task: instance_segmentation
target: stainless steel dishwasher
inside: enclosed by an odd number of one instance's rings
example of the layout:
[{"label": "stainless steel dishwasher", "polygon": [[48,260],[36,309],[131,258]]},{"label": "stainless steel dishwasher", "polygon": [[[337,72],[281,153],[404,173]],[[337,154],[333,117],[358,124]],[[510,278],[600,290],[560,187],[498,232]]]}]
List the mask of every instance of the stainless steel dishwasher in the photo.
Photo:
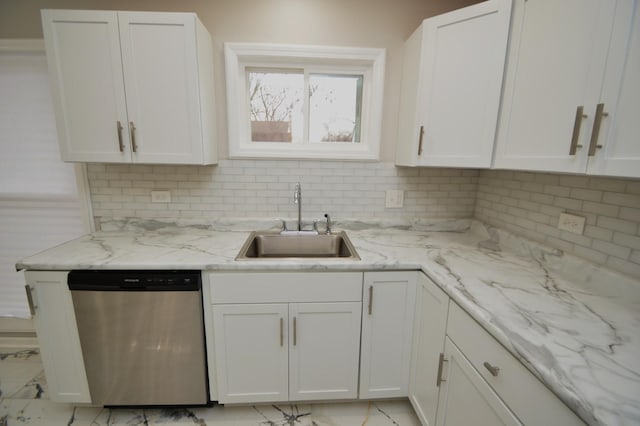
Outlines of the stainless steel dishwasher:
[{"label": "stainless steel dishwasher", "polygon": [[68,274],[68,284],[72,297],[92,402],[96,404],[109,406],[158,405],[204,405],[209,402],[203,321],[200,271],[166,271],[74,270]]}]

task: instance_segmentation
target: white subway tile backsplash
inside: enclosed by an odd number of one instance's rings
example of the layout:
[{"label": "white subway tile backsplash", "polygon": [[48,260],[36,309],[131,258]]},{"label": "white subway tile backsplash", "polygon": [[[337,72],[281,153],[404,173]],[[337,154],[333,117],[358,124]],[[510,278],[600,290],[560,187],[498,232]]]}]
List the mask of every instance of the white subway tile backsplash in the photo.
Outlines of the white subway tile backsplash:
[{"label": "white subway tile backsplash", "polygon": [[640,250],[640,237],[632,235],[616,232],[613,237],[613,241],[614,243],[622,246],[632,248],[630,249]]},{"label": "white subway tile backsplash", "polygon": [[598,226],[612,230],[626,233],[635,234],[637,230],[638,224],[639,223],[627,220],[623,220],[604,216],[599,216],[597,222]]},{"label": "white subway tile backsplash", "polygon": [[[635,276],[640,276],[640,181],[636,180],[511,171],[440,168],[415,168],[397,167],[391,163],[286,160],[221,160],[217,166],[166,166],[89,164],[88,174],[95,217],[187,218],[252,217],[280,217],[292,220],[298,213],[292,198],[294,184],[299,181],[303,186],[303,215],[306,220],[319,219],[327,211],[335,218],[440,218],[475,217],[485,222]],[[587,225],[583,236],[557,230],[558,216],[565,211],[585,217]],[[404,190],[404,208],[385,209],[385,192],[388,188]],[[150,190],[170,190],[172,203],[151,203]]]},{"label": "white subway tile backsplash", "polygon": [[621,206],[635,208],[640,208],[640,198],[639,194],[635,193],[621,193],[605,192],[603,196],[603,202],[610,204],[620,205]]},{"label": "white subway tile backsplash", "polygon": [[[479,175],[475,217],[482,221],[576,255],[636,277],[640,277],[640,180],[509,171],[483,170]],[[587,218],[583,236],[557,230],[557,225],[560,213],[567,212]],[[535,223],[535,231],[530,231],[531,222]],[[528,213],[522,217],[523,209]]]},{"label": "white subway tile backsplash", "polygon": [[[479,172],[475,170],[401,168],[389,163],[276,160],[221,160],[217,166],[162,166],[89,164],[88,172],[95,217],[113,217],[132,216],[154,218],[206,217],[211,218],[233,216],[244,217],[261,216],[293,218],[298,213],[291,197],[296,181],[303,184],[303,217],[320,218],[326,211],[337,217],[472,217],[475,209],[475,198]],[[388,209],[384,207],[386,189],[400,189],[405,191],[405,207],[397,209]],[[170,190],[172,203],[151,203],[149,191],[153,190]]]}]

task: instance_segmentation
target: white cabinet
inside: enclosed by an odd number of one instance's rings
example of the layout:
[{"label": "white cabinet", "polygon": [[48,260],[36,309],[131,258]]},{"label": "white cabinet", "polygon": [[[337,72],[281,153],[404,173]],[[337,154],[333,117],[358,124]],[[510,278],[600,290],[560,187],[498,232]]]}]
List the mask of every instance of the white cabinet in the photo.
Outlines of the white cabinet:
[{"label": "white cabinet", "polygon": [[333,303],[299,303],[289,305],[289,329],[291,334],[289,349],[289,400],[311,400],[356,399],[358,394],[358,375],[361,302],[335,302]]},{"label": "white cabinet", "polygon": [[195,14],[186,13],[42,10],[42,21],[53,95],[61,154],[63,161],[195,164],[210,164],[217,162],[217,151],[214,141],[213,51],[210,36]]},{"label": "white cabinet", "polygon": [[[475,424],[479,425],[514,424],[537,425],[585,425],[582,421],[515,358],[490,335],[457,304],[450,303],[447,328],[447,341],[444,354],[437,417],[437,425],[460,425]],[[466,410],[460,410],[460,406],[464,406]]]},{"label": "white cabinet", "polygon": [[510,20],[511,0],[491,0],[427,19],[405,43],[403,76],[396,157],[396,164],[407,166],[490,167],[495,136]]},{"label": "white cabinet", "polygon": [[91,401],[87,379],[71,296],[67,283],[67,272],[61,271],[26,271],[25,276],[27,291],[31,294],[34,319],[43,364],[51,400],[56,402],[75,403],[90,403]]},{"label": "white cabinet", "polygon": [[439,389],[437,385],[438,366],[439,358],[444,349],[449,301],[449,297],[427,277],[422,273],[418,273],[418,279],[414,328],[412,360],[409,388],[409,399],[422,424],[434,426],[435,422]]},{"label": "white cabinet", "polygon": [[375,398],[406,397],[408,393],[414,318],[417,272],[368,272],[364,274],[361,348],[360,395],[362,399]]},{"label": "white cabinet", "polygon": [[423,425],[455,426],[472,424],[482,426],[507,425],[585,425],[582,421],[512,355],[445,293],[423,274],[419,272],[418,279],[409,399]]},{"label": "white cabinet", "polygon": [[596,150],[594,156],[589,159],[587,173],[593,174],[635,177],[640,177],[640,121],[638,117],[640,106],[640,1],[618,1],[611,43],[600,101],[604,106],[604,110],[608,115],[602,119],[602,127],[598,136],[602,148]]},{"label": "white cabinet", "polygon": [[467,360],[452,341],[447,336],[444,354],[448,366],[446,378],[442,382],[438,407],[437,426],[463,426],[472,425],[486,426],[509,425],[517,426],[522,424]]},{"label": "white cabinet", "polygon": [[358,371],[360,348],[362,273],[213,273],[208,275],[212,307],[213,349],[209,343],[208,351],[215,351],[215,372],[218,400],[222,403],[246,403],[312,400],[357,399]]},{"label": "white cabinet", "polygon": [[494,164],[496,168],[600,174],[624,176],[640,176],[640,145],[637,138],[638,126],[636,117],[639,104],[640,84],[638,9],[637,0],[571,0],[559,2],[551,0],[524,1],[515,0],[512,27]]},{"label": "white cabinet", "polygon": [[244,402],[272,402],[288,400],[288,304],[242,304],[240,305],[213,305],[213,316],[217,371],[216,378],[218,385],[218,398],[221,403]]}]

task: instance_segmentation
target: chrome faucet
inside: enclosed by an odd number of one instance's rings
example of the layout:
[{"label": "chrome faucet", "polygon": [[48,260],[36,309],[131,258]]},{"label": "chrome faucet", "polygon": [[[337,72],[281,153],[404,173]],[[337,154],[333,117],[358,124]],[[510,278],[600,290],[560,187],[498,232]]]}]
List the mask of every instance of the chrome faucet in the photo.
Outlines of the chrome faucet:
[{"label": "chrome faucet", "polygon": [[298,205],[298,221],[297,230],[299,233],[302,229],[302,222],[301,215],[302,205],[302,201],[301,186],[299,181],[295,186],[294,193],[294,203]]},{"label": "chrome faucet", "polygon": [[325,234],[329,235],[332,234],[332,228],[331,230],[332,224],[332,222],[329,214],[327,213],[323,215],[326,219],[326,225]]}]

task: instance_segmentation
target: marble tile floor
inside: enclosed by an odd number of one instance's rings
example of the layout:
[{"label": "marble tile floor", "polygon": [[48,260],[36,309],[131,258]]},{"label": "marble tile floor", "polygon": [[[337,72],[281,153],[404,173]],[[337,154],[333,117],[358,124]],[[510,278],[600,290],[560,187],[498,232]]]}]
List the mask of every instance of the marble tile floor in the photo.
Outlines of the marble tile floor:
[{"label": "marble tile floor", "polygon": [[33,425],[52,426],[85,425],[89,426],[126,425],[157,425],[170,426],[174,425],[267,426],[416,426],[420,424],[407,400],[318,404],[286,404],[233,407],[227,406],[216,406],[209,408],[143,409],[116,409],[76,406],[51,402],[48,398],[47,386],[38,348],[0,348],[0,426]]}]

